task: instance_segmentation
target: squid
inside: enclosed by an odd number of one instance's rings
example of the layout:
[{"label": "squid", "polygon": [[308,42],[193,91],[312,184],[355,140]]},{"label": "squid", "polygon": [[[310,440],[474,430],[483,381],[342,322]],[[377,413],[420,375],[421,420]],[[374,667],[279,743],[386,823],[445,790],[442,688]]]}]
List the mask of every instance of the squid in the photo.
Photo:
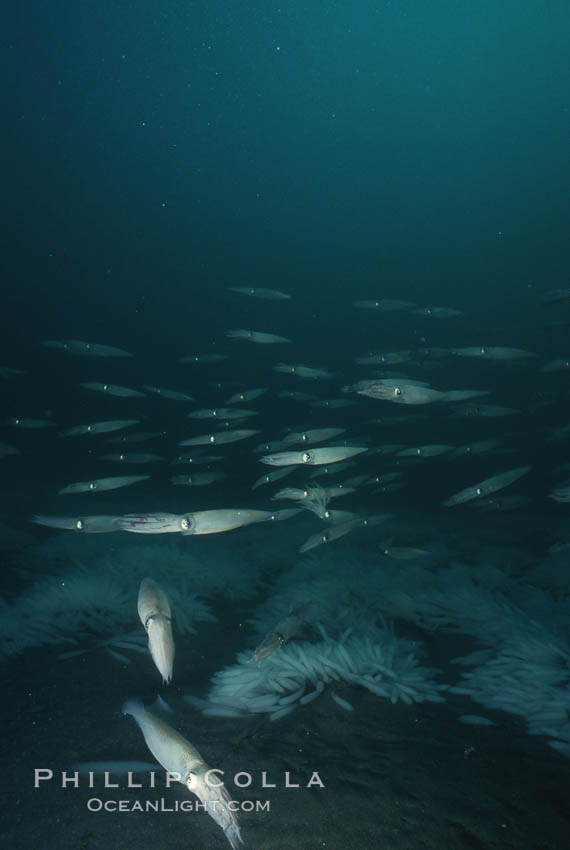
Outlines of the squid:
[{"label": "squid", "polygon": [[142,732],[149,750],[171,777],[182,783],[204,803],[209,815],[223,830],[233,850],[238,850],[243,843],[237,818],[231,798],[219,776],[222,771],[210,769],[200,754],[188,740],[162,720],[146,709],[139,700],[129,700],[123,705],[122,712],[134,718]]},{"label": "squid", "polygon": [[74,426],[59,432],[59,436],[79,436],[87,434],[101,434],[123,429],[140,423],[140,419],[131,419],[129,420],[112,420],[86,424],[82,425]]},{"label": "squid", "polygon": [[249,524],[271,520],[275,514],[268,511],[245,509],[222,509],[218,510],[209,510],[179,515],[164,513],[129,514],[122,517],[118,524],[121,530],[136,533],[159,534],[164,533],[180,533],[184,535],[197,535],[224,532]]},{"label": "squid", "polygon": [[165,593],[153,579],[147,577],[142,580],[139,591],[137,606],[139,617],[147,633],[149,641],[149,650],[154,663],[161,675],[165,684],[171,683],[175,648],[172,632],[171,619],[171,608]]},{"label": "squid", "polygon": [[226,331],[226,337],[235,340],[246,340],[253,343],[264,344],[291,343],[291,339],[276,334],[242,329],[240,329]]},{"label": "squid", "polygon": [[452,496],[442,503],[446,507],[451,507],[456,505],[463,504],[473,499],[485,497],[506,487],[515,482],[531,470],[531,465],[515,468],[491,477],[469,487],[465,488]]},{"label": "squid", "polygon": [[54,517],[43,515],[36,515],[32,521],[36,524],[52,528],[77,531],[83,533],[107,533],[119,531],[118,523],[121,518],[120,516],[104,515],[98,515],[79,517]]},{"label": "squid", "polygon": [[260,458],[260,462],[274,466],[287,466],[299,464],[314,465],[319,465],[339,462],[359,454],[368,450],[366,447],[359,447],[341,446],[339,447],[325,447],[313,449],[309,451],[296,451],[280,452],[273,455],[266,455]]},{"label": "squid", "polygon": [[57,492],[61,495],[65,495],[92,492],[102,492],[122,488],[149,478],[149,475],[135,475],[131,476],[114,476],[97,479],[85,482],[75,482],[68,485]]},{"label": "squid", "polygon": [[259,429],[236,429],[232,430],[222,431],[211,434],[203,434],[179,442],[177,445],[184,446],[220,445],[234,442],[245,439],[260,433]]},{"label": "squid", "polygon": [[115,347],[72,339],[67,340],[46,340],[41,343],[48,347],[60,350],[63,350],[72,355],[99,357],[133,357],[132,353],[126,351]]},{"label": "squid", "polygon": [[251,660],[255,663],[260,664],[269,656],[302,630],[305,620],[305,616],[313,603],[310,602],[296,606],[289,615],[279,621],[273,629],[264,639],[255,650]]}]

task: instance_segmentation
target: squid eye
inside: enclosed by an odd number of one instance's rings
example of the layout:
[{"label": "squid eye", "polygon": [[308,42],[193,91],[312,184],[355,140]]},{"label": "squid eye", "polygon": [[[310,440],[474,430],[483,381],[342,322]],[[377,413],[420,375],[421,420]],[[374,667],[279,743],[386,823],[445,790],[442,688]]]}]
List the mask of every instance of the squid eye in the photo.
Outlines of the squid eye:
[{"label": "squid eye", "polygon": [[97,486],[96,482],[89,482],[89,488],[90,490],[94,490],[98,487]]},{"label": "squid eye", "polygon": [[308,452],[304,452],[301,457],[301,458],[304,463],[310,463],[313,457],[312,453]]},{"label": "squid eye", "polygon": [[397,387],[395,387],[394,390],[394,394],[395,396],[399,396],[403,393],[402,392],[401,388]]},{"label": "squid eye", "polygon": [[480,354],[483,355],[487,354],[486,353],[486,348],[482,347],[480,350]]},{"label": "squid eye", "polygon": [[483,493],[483,491],[481,487],[477,487],[475,492],[477,496],[481,496]]},{"label": "squid eye", "polygon": [[329,510],[325,510],[324,514],[324,518],[329,519],[331,515]]},{"label": "squid eye", "polygon": [[80,530],[84,530],[85,526],[84,520],[78,519],[75,524],[76,529],[82,531]]},{"label": "squid eye", "polygon": [[210,444],[211,444],[215,443],[216,437],[215,439],[215,435],[211,435],[209,439]]},{"label": "squid eye", "polygon": [[189,516],[185,516],[181,521],[180,526],[181,524],[181,529],[184,531],[190,530],[193,528],[194,524],[193,519]]}]

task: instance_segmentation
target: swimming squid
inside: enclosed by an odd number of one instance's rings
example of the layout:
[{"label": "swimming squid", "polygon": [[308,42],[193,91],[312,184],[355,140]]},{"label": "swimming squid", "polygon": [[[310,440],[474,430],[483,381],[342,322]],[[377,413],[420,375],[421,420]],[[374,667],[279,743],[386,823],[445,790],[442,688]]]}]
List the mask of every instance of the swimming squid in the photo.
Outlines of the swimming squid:
[{"label": "swimming squid", "polygon": [[56,528],[68,530],[72,530],[84,533],[107,533],[119,531],[118,523],[121,518],[120,516],[104,515],[98,515],[78,517],[55,517],[43,515],[37,515],[31,520],[36,524],[52,528]]},{"label": "swimming squid", "polygon": [[371,379],[373,380],[363,380],[350,387],[346,387],[344,391],[351,391],[374,398],[403,404],[416,405],[426,404],[444,400],[445,393],[431,388],[419,382],[387,380]]},{"label": "swimming squid", "polygon": [[148,636],[150,653],[155,665],[161,674],[165,684],[171,682],[175,649],[171,624],[171,608],[165,593],[152,578],[147,577],[142,580],[139,591],[137,607],[139,616]]},{"label": "swimming squid", "polygon": [[452,496],[442,503],[446,507],[450,507],[464,503],[476,498],[485,497],[506,487],[520,478],[531,470],[532,466],[523,466],[495,475],[469,487],[465,488]]},{"label": "swimming squid", "polygon": [[73,339],[67,340],[45,340],[41,343],[48,347],[65,351],[70,354],[81,356],[104,357],[134,357],[131,353],[115,347]]},{"label": "swimming squid", "polygon": [[171,514],[132,514],[124,515],[117,525],[121,530],[136,533],[149,533],[153,534],[178,532],[184,535],[198,535],[225,532],[245,525],[269,520],[273,518],[273,514],[268,511],[245,509],[220,509],[218,510],[208,510],[179,515]]},{"label": "swimming squid", "polygon": [[91,423],[82,425],[74,426],[59,432],[59,436],[78,436],[88,434],[101,434],[123,429],[140,423],[140,419],[130,419],[128,420],[111,420]]},{"label": "swimming squid", "polygon": [[313,449],[310,451],[291,451],[279,452],[273,455],[266,455],[260,458],[260,462],[274,466],[288,466],[297,464],[318,465],[338,462],[354,456],[368,450],[364,447],[338,446],[336,447],[325,447]]},{"label": "swimming squid", "polygon": [[89,382],[80,382],[81,387],[88,390],[99,392],[118,397],[135,397],[140,398],[145,396],[145,394],[137,390],[117,385],[109,384],[101,382]]},{"label": "swimming squid", "polygon": [[293,609],[288,616],[281,619],[271,631],[256,648],[251,660],[259,665],[262,662],[270,655],[299,633],[302,629],[305,621],[304,618],[313,603],[309,602],[304,604],[300,604]]},{"label": "swimming squid", "polygon": [[219,776],[221,771],[211,770],[197,750],[183,736],[162,720],[146,709],[139,700],[129,700],[123,705],[122,712],[133,717],[144,735],[145,741],[152,754],[170,775],[187,786],[205,806],[210,816],[223,830],[233,850],[238,850],[243,843],[236,814],[229,804],[233,801]]},{"label": "swimming squid", "polygon": [[92,492],[100,492],[117,489],[148,479],[150,475],[134,475],[132,476],[114,476],[102,478],[84,482],[74,482],[59,490],[57,494],[72,494]]},{"label": "swimming squid", "polygon": [[246,340],[254,343],[265,344],[288,343],[292,343],[291,339],[276,334],[242,329],[235,329],[226,332],[226,337],[235,340]]},{"label": "swimming squid", "polygon": [[178,445],[185,446],[220,445],[234,442],[248,438],[260,432],[258,429],[234,429],[210,434],[204,434],[184,440],[179,442]]}]

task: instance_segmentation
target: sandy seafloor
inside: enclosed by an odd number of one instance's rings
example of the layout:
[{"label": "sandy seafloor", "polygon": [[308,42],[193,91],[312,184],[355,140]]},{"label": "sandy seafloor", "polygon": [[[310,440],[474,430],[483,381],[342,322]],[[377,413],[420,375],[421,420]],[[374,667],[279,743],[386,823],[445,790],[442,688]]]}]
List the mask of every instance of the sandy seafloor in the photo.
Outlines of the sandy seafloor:
[{"label": "sandy seafloor", "polygon": [[[256,718],[236,719],[206,718],[181,700],[184,693],[204,694],[209,673],[234,660],[233,641],[239,624],[228,603],[221,623],[201,623],[199,641],[187,637],[178,639],[176,675],[173,685],[160,690],[175,711],[170,720],[202,753],[210,765],[221,768],[235,800],[270,800],[270,812],[241,813],[240,820],[245,847],[260,850],[396,848],[419,850],[423,848],[532,848],[536,850],[567,849],[570,832],[570,761],[550,749],[543,738],[527,735],[522,719],[480,708],[465,697],[451,696],[443,704],[393,704],[356,688],[345,694],[355,708],[352,714],[341,709],[327,694],[276,722]],[[147,778],[136,776],[144,789],[127,789],[125,779],[118,779],[121,789],[104,789],[101,776],[92,790],[83,778],[78,789],[61,789],[59,775],[78,761],[123,760],[152,760],[135,723],[119,711],[126,696],[139,696],[148,704],[154,696],[152,659],[137,654],[130,665],[122,665],[101,651],[57,662],[57,647],[26,651],[3,668],[3,714],[0,828],[0,846],[7,848],[53,847],[62,850],[108,850],[146,847],[208,849],[230,847],[222,831],[204,812],[116,813],[88,812],[89,798],[130,800],[164,798],[169,805],[192,796],[181,786],[149,788]],[[428,647],[430,662],[465,650],[468,640],[458,636],[434,635]],[[480,713],[497,721],[494,727],[470,727],[456,722],[462,713]],[[53,769],[56,779],[33,789],[35,767]],[[236,789],[231,779],[238,770],[253,774],[250,789]],[[303,788],[316,769],[326,788]],[[261,772],[278,785],[277,789],[261,789]],[[282,788],[286,770],[299,789]],[[148,691],[140,692],[141,681],[148,683]]]}]

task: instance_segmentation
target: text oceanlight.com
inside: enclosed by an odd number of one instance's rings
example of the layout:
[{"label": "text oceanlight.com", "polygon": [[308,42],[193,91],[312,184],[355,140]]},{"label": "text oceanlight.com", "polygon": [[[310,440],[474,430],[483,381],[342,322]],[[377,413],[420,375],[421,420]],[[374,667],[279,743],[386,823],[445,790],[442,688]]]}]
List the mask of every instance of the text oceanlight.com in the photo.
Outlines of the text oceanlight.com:
[{"label": "text oceanlight.com", "polygon": [[218,806],[222,810],[226,807],[232,811],[253,812],[270,812],[270,800],[247,800],[239,801],[231,800],[226,802],[214,801],[203,802],[198,800],[167,801],[163,798],[152,800],[138,801],[94,798],[90,798],[87,802],[86,807],[91,812],[169,812],[191,812],[204,811],[209,813],[218,811]]}]

